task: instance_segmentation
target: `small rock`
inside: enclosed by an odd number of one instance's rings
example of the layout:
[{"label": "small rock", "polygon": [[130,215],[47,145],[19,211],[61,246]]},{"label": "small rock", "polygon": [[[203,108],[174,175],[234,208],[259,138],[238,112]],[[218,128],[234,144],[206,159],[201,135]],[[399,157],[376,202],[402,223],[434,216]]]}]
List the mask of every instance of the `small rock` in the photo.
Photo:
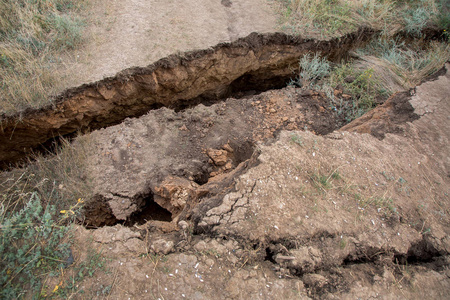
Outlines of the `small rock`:
[{"label": "small rock", "polygon": [[270,108],[269,111],[271,113],[275,113],[278,111],[276,109],[272,108]]},{"label": "small rock", "polygon": [[155,241],[152,243],[151,248],[155,253],[159,254],[163,254],[166,255],[172,252],[174,252],[174,242],[172,241],[167,241],[163,239],[159,239]]},{"label": "small rock", "polygon": [[234,151],[232,147],[227,143],[228,144],[223,145],[223,149],[230,153],[233,153]]},{"label": "small rock", "polygon": [[307,274],[303,276],[302,281],[308,286],[313,286],[317,288],[320,288],[324,286],[328,281],[324,276],[317,274]]},{"label": "small rock", "polygon": [[205,241],[201,241],[197,243],[194,247],[195,250],[199,252],[203,251],[207,249],[207,245]]},{"label": "small rock", "polygon": [[215,263],[215,261],[213,259],[209,258],[207,260],[206,258],[205,264],[210,267],[212,267]]},{"label": "small rock", "polygon": [[182,229],[184,230],[188,228],[189,226],[189,224],[185,221],[180,221],[179,223],[178,221],[178,226]]},{"label": "small rock", "polygon": [[311,96],[312,94],[311,90],[302,90],[301,94],[299,94],[303,97]]},{"label": "small rock", "polygon": [[188,130],[186,126],[187,125],[183,125],[178,129],[182,131],[187,131]]},{"label": "small rock", "polygon": [[227,151],[223,150],[212,149],[208,149],[207,151],[207,155],[210,157],[216,166],[222,166],[226,164],[227,162]]},{"label": "small rock", "polygon": [[232,169],[232,164],[230,160],[229,162],[227,162],[225,166],[225,170],[229,170]]},{"label": "small rock", "polygon": [[233,255],[229,255],[228,258],[229,261],[233,264],[235,264],[239,261],[237,257]]}]

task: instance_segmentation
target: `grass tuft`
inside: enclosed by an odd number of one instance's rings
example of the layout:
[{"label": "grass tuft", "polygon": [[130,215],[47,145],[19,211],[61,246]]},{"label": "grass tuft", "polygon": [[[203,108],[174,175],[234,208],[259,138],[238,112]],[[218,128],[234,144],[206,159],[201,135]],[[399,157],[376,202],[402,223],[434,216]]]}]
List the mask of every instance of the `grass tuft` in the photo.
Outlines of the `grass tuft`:
[{"label": "grass tuft", "polygon": [[297,80],[296,84],[301,87],[310,88],[316,84],[318,80],[328,75],[330,71],[330,65],[326,58],[322,58],[316,53],[314,56],[306,55],[301,58],[299,64],[300,71],[300,75]]},{"label": "grass tuft", "polygon": [[279,8],[281,28],[288,33],[321,37],[335,37],[352,31],[361,26],[369,26],[375,29],[382,30],[387,35],[392,36],[400,31],[404,31],[413,35],[420,36],[423,28],[430,25],[436,25],[446,30],[448,16],[443,8],[447,5],[444,0],[416,0],[406,1],[384,0],[354,0],[350,1],[340,0],[277,0]]},{"label": "grass tuft", "polygon": [[61,57],[82,43],[82,36],[83,22],[77,14],[84,4],[85,0],[78,1],[70,0],[54,0],[38,1],[16,0],[0,0],[0,113],[11,114],[31,107],[36,108],[49,104],[51,95],[61,90],[64,83],[60,78],[59,71],[62,65]]},{"label": "grass tuft", "polygon": [[[390,40],[383,37],[371,42],[365,48],[358,51],[358,55],[364,60],[369,61],[376,57],[378,58],[378,64],[380,64],[394,73],[398,79],[393,79],[405,89],[409,89],[420,83],[423,79],[437,71],[450,59],[450,46],[445,43],[436,42],[424,43],[420,41],[411,43],[407,45],[403,42],[399,42],[395,40]],[[377,77],[381,80],[386,79],[386,74],[385,78]]]}]

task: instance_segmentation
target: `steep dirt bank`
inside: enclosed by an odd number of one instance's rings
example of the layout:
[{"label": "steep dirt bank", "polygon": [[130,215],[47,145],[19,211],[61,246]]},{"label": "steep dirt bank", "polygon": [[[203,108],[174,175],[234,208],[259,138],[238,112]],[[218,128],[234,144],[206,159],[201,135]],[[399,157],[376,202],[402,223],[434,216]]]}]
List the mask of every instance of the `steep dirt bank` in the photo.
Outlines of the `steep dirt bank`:
[{"label": "steep dirt bank", "polygon": [[0,141],[0,162],[3,166],[24,157],[34,148],[57,136],[70,134],[79,130],[94,129],[116,124],[125,118],[139,116],[154,108],[161,107],[180,108],[205,101],[216,100],[237,92],[248,90],[265,90],[284,86],[298,68],[298,58],[309,52],[320,52],[331,60],[337,60],[370,39],[375,33],[372,29],[362,28],[356,32],[340,38],[327,41],[320,41],[290,36],[281,33],[271,34],[253,34],[231,43],[220,44],[210,49],[190,52],[170,56],[144,68],[133,68],[125,70],[114,77],[68,90],[57,98],[54,105],[37,111],[28,111],[19,115],[2,117]]}]

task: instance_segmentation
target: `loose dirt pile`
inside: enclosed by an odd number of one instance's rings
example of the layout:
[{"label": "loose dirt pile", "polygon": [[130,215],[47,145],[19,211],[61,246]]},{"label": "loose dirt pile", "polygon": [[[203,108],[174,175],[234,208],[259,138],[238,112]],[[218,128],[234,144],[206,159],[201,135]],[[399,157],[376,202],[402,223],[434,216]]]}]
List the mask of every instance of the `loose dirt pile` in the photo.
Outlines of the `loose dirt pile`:
[{"label": "loose dirt pile", "polygon": [[[238,299],[295,298],[420,298],[446,299],[450,287],[449,191],[450,181],[449,141],[450,135],[449,112],[450,78],[447,65],[444,75],[418,86],[416,96],[395,95],[366,118],[366,122],[355,121],[342,130],[333,132],[335,121],[323,106],[320,94],[306,94],[291,88],[226,101],[209,106],[200,105],[177,112],[164,108],[150,112],[144,116],[91,134],[97,154],[92,157],[91,171],[97,187],[97,197],[88,206],[88,221],[93,225],[123,223],[92,230],[79,227],[76,236],[78,242],[73,250],[76,258],[86,255],[86,241],[92,240],[90,246],[106,254],[109,259],[108,265],[114,276],[99,274],[81,287],[91,295],[100,297],[107,286],[109,296],[116,298],[182,298],[197,299],[226,298]],[[159,208],[160,214],[138,213],[146,210],[146,205]],[[405,115],[404,122],[394,121],[399,113]],[[350,131],[374,132],[375,136]],[[392,133],[380,135],[381,127]]]}]

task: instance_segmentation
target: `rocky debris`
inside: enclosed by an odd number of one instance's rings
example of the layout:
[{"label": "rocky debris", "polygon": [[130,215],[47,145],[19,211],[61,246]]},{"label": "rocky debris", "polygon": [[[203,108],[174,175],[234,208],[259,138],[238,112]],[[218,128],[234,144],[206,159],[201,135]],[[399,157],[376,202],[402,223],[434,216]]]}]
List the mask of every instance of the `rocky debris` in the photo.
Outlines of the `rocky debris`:
[{"label": "rocky debris", "polygon": [[219,166],[223,166],[227,163],[228,159],[227,154],[228,152],[224,150],[209,149],[207,150],[207,154],[211,159],[211,163],[214,163],[214,165]]},{"label": "rocky debris", "polygon": [[185,207],[187,203],[191,202],[194,203],[199,197],[203,196],[209,192],[207,190],[203,190],[199,188],[200,186],[194,182],[186,179],[185,178],[169,176],[170,177],[165,178],[162,183],[157,186],[153,187],[154,197],[154,201],[167,210],[172,213],[173,218],[177,216]]},{"label": "rocky debris", "polygon": [[[232,186],[237,173],[245,171],[241,164],[251,158],[256,144],[273,139],[281,129],[293,130],[307,127],[316,132],[325,134],[334,130],[339,122],[333,112],[325,108],[328,99],[319,93],[311,92],[312,98],[301,97],[302,90],[291,87],[264,93],[248,98],[238,99],[230,98],[223,102],[208,106],[200,105],[178,112],[165,108],[151,111],[146,115],[136,119],[127,119],[124,123],[91,133],[92,153],[89,157],[88,172],[94,183],[95,189],[92,201],[87,201],[86,216],[90,225],[94,226],[113,225],[118,221],[133,222],[138,219],[166,221],[159,214],[145,215],[144,210],[159,206],[170,213],[174,221],[181,214],[190,212],[199,200],[207,195],[212,197]],[[277,112],[266,114],[264,108],[276,107]],[[184,124],[189,131],[178,130]],[[239,214],[243,213],[245,209],[239,209]]]},{"label": "rocky debris", "polygon": [[303,283],[307,286],[309,287],[320,288],[324,287],[328,282],[327,278],[319,274],[305,274],[302,278]]},{"label": "rocky debris", "polygon": [[129,228],[118,225],[113,226],[103,227],[98,229],[93,232],[94,241],[100,243],[105,243],[103,244],[112,243],[118,241],[123,242],[133,238],[137,238],[140,239],[141,237],[140,233],[133,231]]},{"label": "rocky debris", "polygon": [[234,157],[233,153],[234,151],[228,143],[224,145],[223,144],[222,149],[207,149],[206,152],[207,156],[210,158],[209,163],[215,166],[214,171],[210,173],[210,177],[214,177],[230,170],[236,166]]}]

